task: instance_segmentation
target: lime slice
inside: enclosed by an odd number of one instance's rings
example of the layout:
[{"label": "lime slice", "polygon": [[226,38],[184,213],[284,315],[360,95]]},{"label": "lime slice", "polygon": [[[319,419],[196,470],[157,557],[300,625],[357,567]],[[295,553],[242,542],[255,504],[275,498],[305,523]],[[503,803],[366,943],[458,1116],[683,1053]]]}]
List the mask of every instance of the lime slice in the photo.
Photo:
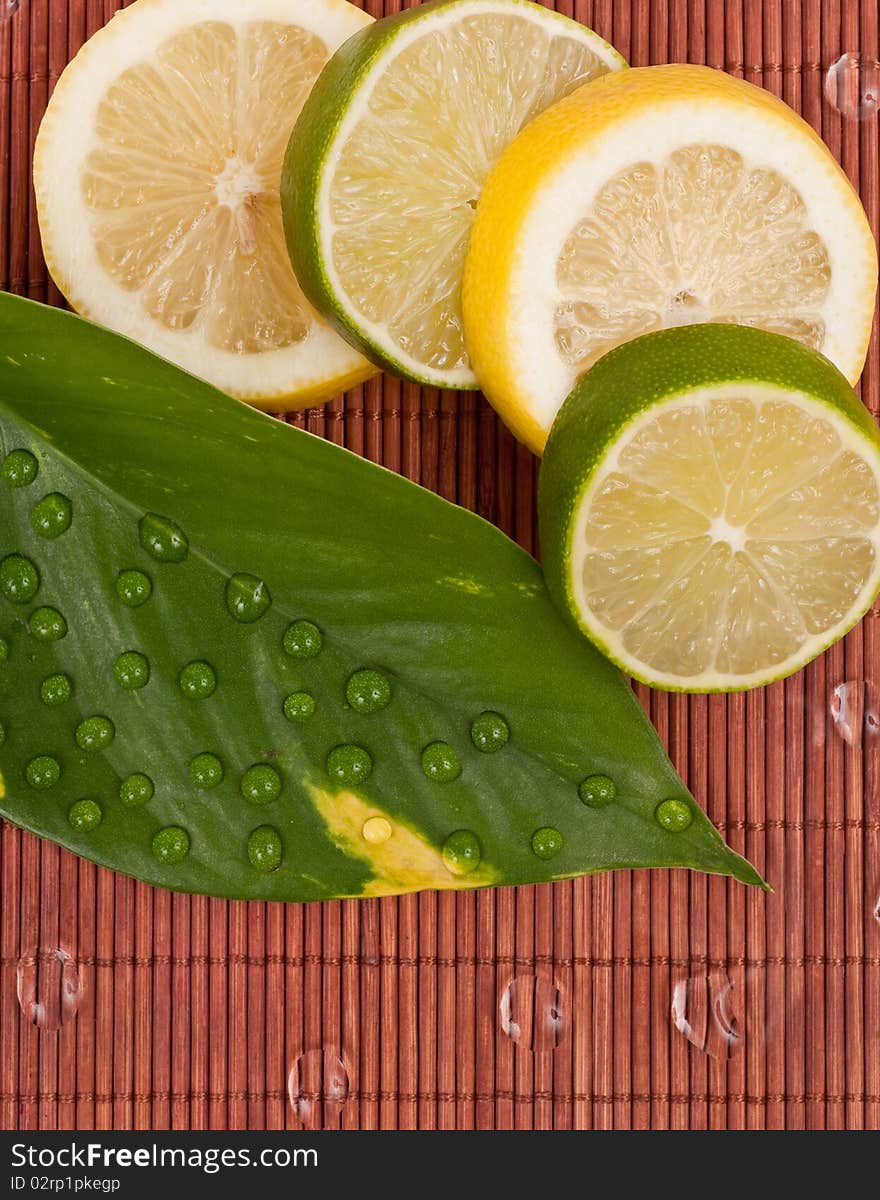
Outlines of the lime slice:
[{"label": "lime slice", "polygon": [[484,180],[503,149],[529,120],[580,84],[626,65],[616,51],[591,31],[561,15],[522,0],[440,0],[386,18],[353,36],[325,67],[298,120],[287,155],[282,190],[289,247],[296,273],[307,296],[353,345],[384,367],[420,382],[442,387],[473,388],[478,386],[465,351],[462,332],[460,290],[467,239]]},{"label": "lime slice", "polygon": [[704,324],[649,334],[609,353],[588,372],[563,405],[550,433],[541,474],[539,508],[547,581],[555,600],[603,652],[629,673],[652,686],[699,692],[739,690],[765,684],[798,670],[851,628],[870,606],[880,586],[880,434],[842,375],[821,355],[788,338],[752,328]]},{"label": "lime slice", "polygon": [[282,162],[291,128],[316,76],[338,46],[372,19],[342,0],[136,0],[94,35],[65,70],[53,94],[35,144],[34,179],[44,255],[55,282],[79,313],[126,335],[230,393],[273,411],[303,407],[374,375],[376,369],[344,341],[311,308],[297,284],[286,253],[279,192]]},{"label": "lime slice", "polygon": [[710,321],[755,326],[792,337],[822,352],[854,383],[862,370],[872,326],[877,282],[877,251],[860,198],[822,141],[792,109],[764,90],[707,67],[680,64],[636,69],[609,75],[561,100],[524,129],[501,156],[483,191],[470,239],[463,291],[463,314],[468,351],[485,393],[515,434],[539,454],[559,406],[591,363],[621,343],[654,330]]}]

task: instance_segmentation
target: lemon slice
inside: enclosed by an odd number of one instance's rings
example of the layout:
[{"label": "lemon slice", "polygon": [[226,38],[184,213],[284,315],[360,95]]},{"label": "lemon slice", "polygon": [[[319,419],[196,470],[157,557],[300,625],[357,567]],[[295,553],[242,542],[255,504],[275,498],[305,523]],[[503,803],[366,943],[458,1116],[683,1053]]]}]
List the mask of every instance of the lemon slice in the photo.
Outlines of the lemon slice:
[{"label": "lemon slice", "polygon": [[532,123],[505,152],[488,181],[474,221],[464,285],[464,320],[468,350],[486,393],[516,435],[540,453],[557,408],[585,370],[612,347],[649,331],[698,322],[737,323],[786,334],[826,354],[853,383],[863,367],[870,333],[877,280],[877,251],[859,198],[821,140],[791,109],[765,91],[706,67],[675,65],[637,69],[606,77],[572,94]]},{"label": "lemon slice", "polygon": [[626,65],[622,57],[596,34],[563,16],[523,0],[440,0],[386,18],[355,36],[327,65],[300,117],[287,156],[282,187],[292,261],[307,296],[353,345],[391,371],[430,385],[460,389],[478,386],[462,342],[460,290],[467,239],[484,180],[501,152],[526,122],[583,82]]},{"label": "lemon slice", "polygon": [[47,265],[60,289],[79,312],[126,335],[233,394],[272,410],[300,406],[330,396],[375,371],[316,315],[296,283],[285,249],[279,191],[282,160],[291,128],[317,74],[340,43],[372,20],[363,11],[338,0],[137,0],[96,33],[65,70],[52,97],[37,139],[34,172],[40,226]]},{"label": "lemon slice", "polygon": [[842,375],[821,355],[788,338],[747,327],[708,324],[653,333],[610,352],[587,373],[564,404],[551,431],[541,472],[539,504],[546,577],[554,598],[601,649],[629,673],[653,686],[690,691],[738,690],[764,684],[799,669],[847,631],[865,613],[880,589],[880,434]]}]

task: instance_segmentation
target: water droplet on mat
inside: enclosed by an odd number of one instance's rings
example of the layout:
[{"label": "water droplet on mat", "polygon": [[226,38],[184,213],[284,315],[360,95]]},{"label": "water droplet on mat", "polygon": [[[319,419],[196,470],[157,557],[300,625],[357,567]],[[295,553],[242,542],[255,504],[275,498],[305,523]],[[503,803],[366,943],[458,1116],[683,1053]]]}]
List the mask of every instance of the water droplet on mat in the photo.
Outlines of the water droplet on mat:
[{"label": "water droplet on mat", "polygon": [[869,118],[875,114],[880,104],[880,64],[874,56],[857,52],[845,52],[828,70],[825,81],[825,96],[829,103],[845,117],[860,120]]},{"label": "water droplet on mat", "polygon": [[304,1053],[294,1062],[288,1077],[288,1094],[291,1105],[298,1119],[308,1128],[318,1129],[338,1126],[343,1108],[348,1098],[350,1086],[348,1072],[342,1060],[337,1053],[331,1050],[314,1049]]},{"label": "water droplet on mat", "polygon": [[849,745],[860,745],[867,739],[876,737],[880,731],[880,705],[871,685],[862,681],[846,681],[835,686],[832,690],[829,706],[831,717],[836,731]]},{"label": "water droplet on mat", "polygon": [[500,1002],[501,1028],[521,1048],[537,1053],[552,1052],[563,1042],[567,1031],[567,1013],[561,991],[552,979],[527,973],[514,976],[505,990]]},{"label": "water droplet on mat", "polygon": [[7,20],[17,11],[20,6],[20,0],[0,0],[0,22]]},{"label": "water droplet on mat", "polygon": [[74,1018],[83,995],[83,987],[76,961],[62,948],[40,948],[19,958],[17,966],[17,994],[20,1007],[25,1018],[40,1029],[57,1030]]},{"label": "water droplet on mat", "polygon": [[708,975],[694,976],[678,981],[673,988],[671,1011],[673,1025],[696,1048],[711,1057],[722,1060],[730,1058],[743,1039],[737,1009],[740,998],[729,975],[723,971]]}]

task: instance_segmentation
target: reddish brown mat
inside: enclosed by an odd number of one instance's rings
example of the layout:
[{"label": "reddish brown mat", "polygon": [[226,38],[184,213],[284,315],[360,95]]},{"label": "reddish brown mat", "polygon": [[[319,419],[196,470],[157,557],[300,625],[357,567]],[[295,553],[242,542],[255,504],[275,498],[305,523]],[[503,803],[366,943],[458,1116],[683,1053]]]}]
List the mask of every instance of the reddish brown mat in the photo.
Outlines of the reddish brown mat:
[{"label": "reddish brown mat", "polygon": [[[622,872],[558,885],[303,906],[235,903],[169,894],[101,869],[6,825],[0,834],[0,1128],[413,1128],[801,1128],[880,1127],[880,615],[876,608],[846,640],[788,682],[743,696],[690,698],[639,691],[686,781],[734,847],[748,855],[776,888],[770,896],[715,878],[681,872]],[[558,7],[604,34],[634,64],[701,61],[764,85],[799,110],[823,136],[861,193],[876,232],[880,215],[877,116],[856,117],[858,95],[845,84],[825,95],[827,69],[846,51],[863,53],[878,73],[878,0],[562,0]],[[296,421],[489,517],[529,549],[535,548],[535,462],[504,430],[482,399],[416,388],[386,377]],[[30,182],[30,149],[47,97],[69,57],[120,5],[115,0],[0,0],[0,287],[59,304],[42,261]],[[876,329],[862,392],[876,417],[880,393]],[[399,6],[368,1],[376,16]]]}]

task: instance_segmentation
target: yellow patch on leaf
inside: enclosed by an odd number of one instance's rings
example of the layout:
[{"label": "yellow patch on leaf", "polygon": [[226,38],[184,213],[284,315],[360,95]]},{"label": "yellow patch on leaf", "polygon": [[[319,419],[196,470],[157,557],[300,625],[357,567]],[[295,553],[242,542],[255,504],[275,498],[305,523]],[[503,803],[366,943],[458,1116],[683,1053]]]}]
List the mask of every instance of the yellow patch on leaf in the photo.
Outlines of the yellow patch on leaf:
[{"label": "yellow patch on leaf", "polygon": [[[393,895],[429,889],[457,889],[490,885],[497,882],[497,872],[483,863],[466,876],[452,875],[444,864],[440,847],[435,846],[420,832],[376,805],[349,791],[331,792],[314,786],[309,789],[317,810],[327,825],[331,838],[342,851],[367,863],[374,876],[364,887],[363,896]],[[371,840],[377,818],[390,826],[390,835],[379,840]]]}]

